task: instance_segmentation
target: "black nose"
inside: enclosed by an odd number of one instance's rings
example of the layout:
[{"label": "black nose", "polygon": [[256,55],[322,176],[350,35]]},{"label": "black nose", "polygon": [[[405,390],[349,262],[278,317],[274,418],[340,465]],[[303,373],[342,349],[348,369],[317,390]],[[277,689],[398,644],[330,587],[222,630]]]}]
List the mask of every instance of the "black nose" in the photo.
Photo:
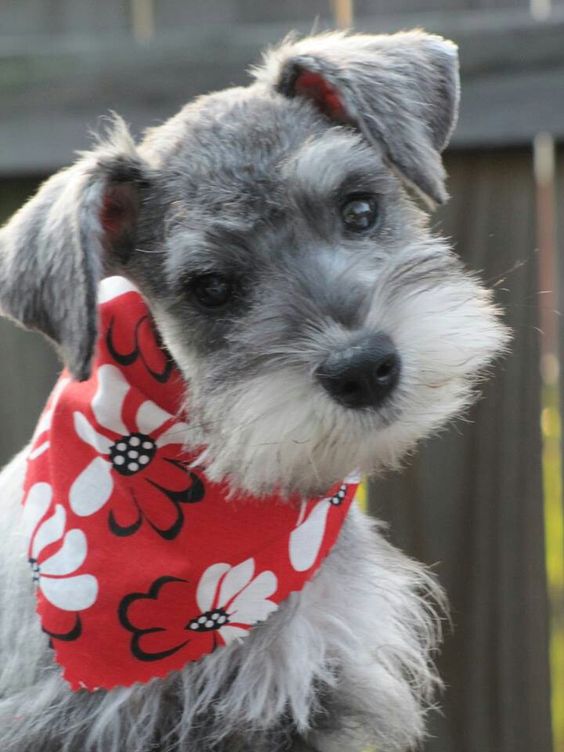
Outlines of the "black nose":
[{"label": "black nose", "polygon": [[316,377],[328,393],[340,404],[349,408],[377,408],[387,399],[398,384],[400,372],[400,358],[389,336],[380,333],[368,336],[344,349],[331,354],[316,371]]}]

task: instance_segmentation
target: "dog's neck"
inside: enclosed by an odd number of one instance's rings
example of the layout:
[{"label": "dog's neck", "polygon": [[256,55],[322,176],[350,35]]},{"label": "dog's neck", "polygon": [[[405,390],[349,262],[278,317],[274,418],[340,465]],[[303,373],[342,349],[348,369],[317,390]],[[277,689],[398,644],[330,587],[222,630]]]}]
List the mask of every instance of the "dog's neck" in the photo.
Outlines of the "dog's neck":
[{"label": "dog's neck", "polygon": [[182,447],[188,426],[180,411],[185,390],[182,377],[159,342],[147,307],[139,292],[120,276],[103,281],[100,292],[100,336],[91,378],[80,383],[62,374],[36,430],[29,457],[24,500],[29,543],[28,555],[37,589],[39,614],[44,631],[51,637],[56,657],[73,689],[110,688],[159,678],[220,647],[246,636],[254,625],[266,619],[291,592],[298,591],[311,579],[333,546],[355,495],[357,482],[350,480],[334,487],[322,498],[285,500],[275,495],[265,498],[231,497],[227,483],[210,483],[202,468],[194,466],[197,454]]}]

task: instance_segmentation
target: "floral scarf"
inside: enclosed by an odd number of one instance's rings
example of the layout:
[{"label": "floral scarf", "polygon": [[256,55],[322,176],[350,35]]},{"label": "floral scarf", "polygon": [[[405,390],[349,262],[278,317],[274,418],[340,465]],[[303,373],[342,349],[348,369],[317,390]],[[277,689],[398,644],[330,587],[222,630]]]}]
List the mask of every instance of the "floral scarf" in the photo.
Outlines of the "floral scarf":
[{"label": "floral scarf", "polygon": [[161,677],[227,644],[246,637],[252,627],[266,619],[293,592],[301,590],[314,575],[336,541],[359,483],[352,478],[331,489],[325,497],[290,502],[277,498],[227,498],[227,486],[210,482],[195,461],[197,454],[187,452],[182,445],[187,417],[181,413],[184,390],[181,376],[160,343],[145,302],[135,287],[122,277],[111,277],[102,282],[99,295],[101,331],[91,378],[79,384],[63,371],[42,415],[32,441],[24,490],[24,523],[41,627],[50,637],[56,659],[72,689],[108,689]]}]

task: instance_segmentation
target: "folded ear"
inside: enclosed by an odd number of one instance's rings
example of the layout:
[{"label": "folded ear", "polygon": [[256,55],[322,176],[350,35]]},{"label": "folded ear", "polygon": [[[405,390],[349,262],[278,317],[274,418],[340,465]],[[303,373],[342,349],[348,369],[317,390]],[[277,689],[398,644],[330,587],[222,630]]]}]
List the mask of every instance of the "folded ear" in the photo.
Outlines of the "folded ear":
[{"label": "folded ear", "polygon": [[110,269],[115,261],[122,259],[134,242],[140,193],[147,180],[145,165],[139,157],[124,124],[118,121],[109,140],[83,156],[76,164],[51,177],[0,231],[0,311],[26,327],[40,330],[57,344],[68,367],[78,380],[88,378],[97,332],[97,285],[105,268]]},{"label": "folded ear", "polygon": [[354,125],[371,143],[377,142],[383,149],[387,159],[405,180],[434,202],[441,203],[446,200],[445,177],[440,154],[447,144],[456,121],[459,100],[458,51],[454,44],[439,37],[416,30],[389,35],[349,35],[340,31],[294,41],[286,41],[277,49],[266,54],[264,67],[254,71],[257,78],[286,96],[308,98],[334,123]]}]

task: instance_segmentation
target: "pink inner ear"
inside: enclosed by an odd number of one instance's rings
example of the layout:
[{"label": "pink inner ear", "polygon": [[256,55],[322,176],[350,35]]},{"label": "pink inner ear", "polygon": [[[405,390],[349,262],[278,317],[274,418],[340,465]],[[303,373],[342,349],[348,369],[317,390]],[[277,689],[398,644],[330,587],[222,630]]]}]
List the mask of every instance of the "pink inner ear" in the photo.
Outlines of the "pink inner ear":
[{"label": "pink inner ear", "polygon": [[116,240],[125,232],[129,229],[133,222],[136,208],[134,199],[132,193],[131,185],[125,183],[114,185],[108,188],[104,196],[100,216],[100,221],[105,234],[111,242]]},{"label": "pink inner ear", "polygon": [[323,113],[332,119],[344,123],[349,121],[345,108],[335,88],[326,81],[319,73],[303,70],[298,75],[294,84],[295,95],[307,97],[313,101]]}]

